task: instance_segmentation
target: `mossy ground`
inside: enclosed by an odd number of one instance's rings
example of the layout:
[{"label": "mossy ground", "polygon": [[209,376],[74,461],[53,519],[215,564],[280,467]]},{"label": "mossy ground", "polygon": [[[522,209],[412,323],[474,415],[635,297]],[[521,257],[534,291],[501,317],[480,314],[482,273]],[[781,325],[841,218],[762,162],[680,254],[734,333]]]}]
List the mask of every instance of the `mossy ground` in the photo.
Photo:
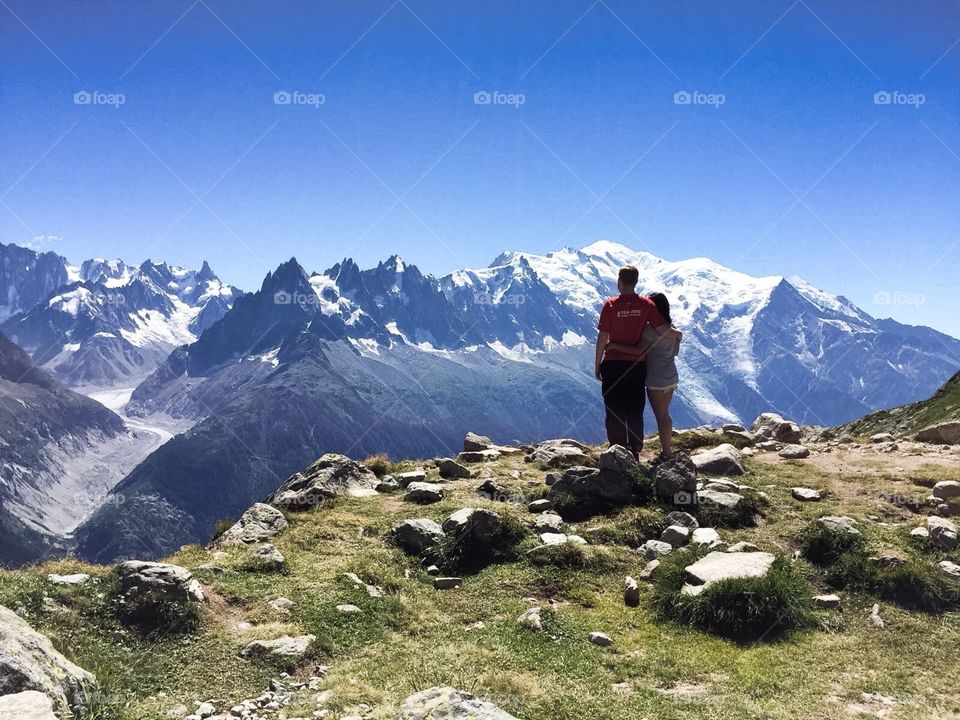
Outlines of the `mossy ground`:
[{"label": "mossy ground", "polygon": [[[491,565],[469,576],[459,590],[436,591],[419,562],[383,541],[394,523],[413,516],[441,520],[461,506],[482,507],[528,519],[524,506],[489,501],[473,492],[481,479],[456,481],[443,502],[422,507],[404,502],[399,495],[337,500],[303,514],[290,514],[291,527],[274,541],[289,563],[288,574],[244,571],[247,549],[236,548],[217,561],[207,549],[189,546],[168,560],[192,568],[214,561],[228,572],[195,571],[211,598],[197,634],[147,638],[113,620],[102,596],[108,570],[67,560],[0,574],[0,604],[17,609],[71,659],[99,676],[104,695],[99,720],[160,720],[173,707],[213,698],[232,703],[260,694],[279,670],[239,659],[237,652],[251,639],[303,633],[316,634],[315,660],[331,666],[321,689],[329,689],[333,719],[364,702],[373,718],[391,718],[405,695],[432,685],[449,684],[477,693],[524,720],[636,720],[640,718],[848,718],[872,707],[863,692],[895,698],[895,718],[960,717],[955,675],[960,664],[960,613],[917,613],[879,599],[886,628],[873,628],[866,615],[878,598],[860,590],[842,590],[843,611],[817,611],[819,627],[790,634],[782,640],[742,644],[658,618],[647,587],[637,609],[623,605],[623,576],[637,574],[645,561],[626,547],[658,529],[658,510],[631,509],[577,523],[572,529],[592,543],[581,551]],[[836,467],[764,456],[748,461],[749,475],[741,479],[770,496],[766,516],[757,527],[720,530],[726,542],[746,540],[787,557],[799,548],[800,530],[821,514],[847,514],[870,526],[870,549],[918,553],[907,533],[922,520],[915,506],[890,502],[890,496],[924,498],[928,476],[960,478],[959,465],[931,462],[930,472],[900,473],[895,456],[876,456],[878,472],[847,473],[838,454]],[[490,467],[496,482],[522,498],[541,495],[544,472],[512,456]],[[46,581],[47,572],[88,572],[104,579],[81,587],[55,587]],[[531,606],[531,597],[543,605],[543,634],[519,628],[515,618]],[[800,559],[795,565],[814,593],[830,591],[822,570]],[[808,485],[826,492],[821,503],[803,503],[790,497],[791,486]],[[342,575],[349,571],[387,591],[384,598],[370,598]],[[589,631],[607,632],[616,642],[605,649],[586,642]],[[280,595],[296,602],[289,615],[278,614],[267,603]],[[310,716],[315,704],[289,707],[288,716]],[[360,606],[362,613],[345,615],[335,609],[342,602]],[[925,563],[949,556],[922,550]]]}]

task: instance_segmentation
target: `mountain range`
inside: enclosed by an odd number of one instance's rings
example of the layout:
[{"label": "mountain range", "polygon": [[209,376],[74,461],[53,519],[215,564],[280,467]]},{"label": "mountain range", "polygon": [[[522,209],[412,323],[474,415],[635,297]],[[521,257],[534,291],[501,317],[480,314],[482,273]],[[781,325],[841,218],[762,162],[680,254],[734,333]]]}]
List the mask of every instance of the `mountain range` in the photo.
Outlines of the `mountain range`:
[{"label": "mountain range", "polygon": [[70,536],[81,556],[104,562],[122,556],[160,556],[186,542],[207,540],[217,519],[234,517],[324,451],[420,457],[456,452],[465,432],[481,426],[497,440],[518,442],[562,435],[599,442],[602,409],[591,367],[598,306],[615,291],[617,269],[628,262],[640,268],[640,291],[662,290],[671,299],[673,320],[685,332],[679,362],[682,381],[672,408],[676,427],[746,421],[772,409],[802,424],[838,425],[874,410],[927,397],[960,366],[960,340],[927,328],[874,318],[845,298],[824,293],[800,279],[781,276],[751,277],[703,258],[672,262],[605,241],[544,254],[504,252],[486,268],[458,270],[437,279],[395,255],[367,270],[347,258],[322,272],[308,272],[293,258],[266,275],[259,291],[245,295],[218,280],[206,264],[197,272],[148,261],[135,268],[118,261],[87,261],[78,267],[13,246],[1,246],[6,297],[4,329],[65,384],[84,389],[128,387],[141,378],[123,412],[144,424],[163,419],[193,426],[154,451],[118,483],[110,499]]}]

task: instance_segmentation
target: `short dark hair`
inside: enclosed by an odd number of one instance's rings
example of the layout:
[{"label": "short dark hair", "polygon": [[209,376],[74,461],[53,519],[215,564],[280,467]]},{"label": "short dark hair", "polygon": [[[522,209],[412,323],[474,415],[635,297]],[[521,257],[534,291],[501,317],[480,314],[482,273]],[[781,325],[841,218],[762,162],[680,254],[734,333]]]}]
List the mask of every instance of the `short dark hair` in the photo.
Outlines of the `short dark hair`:
[{"label": "short dark hair", "polygon": [[630,286],[634,286],[638,283],[639,277],[639,271],[634,265],[625,265],[619,270],[618,279],[626,285]]}]

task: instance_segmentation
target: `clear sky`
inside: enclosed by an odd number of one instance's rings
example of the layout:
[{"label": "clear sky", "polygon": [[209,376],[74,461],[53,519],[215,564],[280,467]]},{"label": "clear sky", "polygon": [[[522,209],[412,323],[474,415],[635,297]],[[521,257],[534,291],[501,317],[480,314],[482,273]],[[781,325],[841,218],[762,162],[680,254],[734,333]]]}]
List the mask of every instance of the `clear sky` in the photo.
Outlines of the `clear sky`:
[{"label": "clear sky", "polygon": [[821,288],[850,298],[873,315],[933,326],[960,337],[957,294],[960,239],[960,3],[812,0],[629,2],[622,0],[459,1],[419,0],[282,1],[208,0],[123,1],[1,0],[0,19],[0,240],[51,249],[76,261],[91,256],[118,256],[135,263],[147,257],[193,266],[206,258],[224,279],[251,290],[278,262],[295,255],[308,270],[322,270],[346,255],[367,266],[396,252],[433,274],[487,264],[505,248],[541,252],[608,238],[673,260],[703,255],[752,274],[800,275]]}]

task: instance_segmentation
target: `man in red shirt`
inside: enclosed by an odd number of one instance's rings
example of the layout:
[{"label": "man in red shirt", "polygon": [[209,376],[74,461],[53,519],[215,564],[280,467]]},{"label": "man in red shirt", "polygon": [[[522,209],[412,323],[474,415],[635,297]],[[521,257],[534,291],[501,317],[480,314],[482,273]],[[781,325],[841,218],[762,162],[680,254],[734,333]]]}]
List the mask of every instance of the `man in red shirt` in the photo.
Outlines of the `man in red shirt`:
[{"label": "man in red shirt", "polygon": [[602,307],[599,320],[595,357],[595,376],[601,381],[605,410],[605,426],[610,445],[618,444],[628,448],[638,459],[643,445],[643,417],[645,405],[645,391],[646,369],[645,357],[605,348],[608,344],[639,345],[644,328],[649,324],[665,335],[680,333],[667,324],[654,303],[647,297],[637,294],[635,290],[640,275],[636,267],[627,265],[620,269],[618,276],[619,296],[607,300]]}]

